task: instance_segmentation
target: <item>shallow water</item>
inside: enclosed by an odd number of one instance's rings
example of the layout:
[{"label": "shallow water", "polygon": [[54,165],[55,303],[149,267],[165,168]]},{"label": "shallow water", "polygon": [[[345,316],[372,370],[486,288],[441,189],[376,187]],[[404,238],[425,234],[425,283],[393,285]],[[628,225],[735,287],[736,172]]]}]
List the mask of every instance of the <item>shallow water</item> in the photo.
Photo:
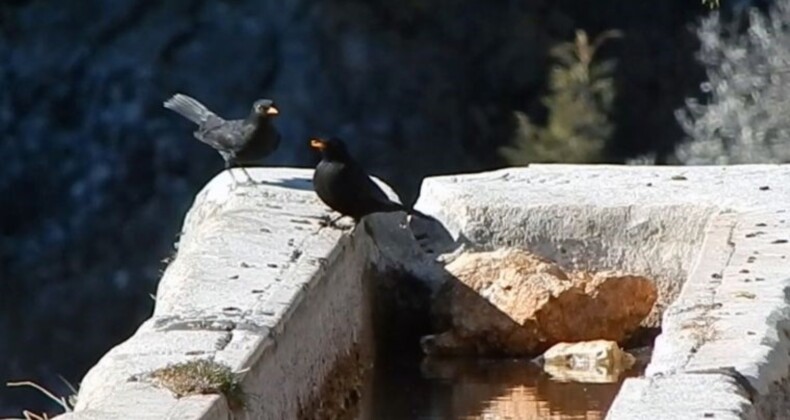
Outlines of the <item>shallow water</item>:
[{"label": "shallow water", "polygon": [[[417,355],[388,360],[379,360],[378,365],[372,372],[363,390],[357,420],[434,420],[467,419],[505,420],[556,419],[603,419],[623,381],[611,384],[595,384],[561,383],[553,380],[538,367],[526,360],[466,360],[460,359],[422,360]],[[626,376],[634,376],[640,372],[633,371]]]}]

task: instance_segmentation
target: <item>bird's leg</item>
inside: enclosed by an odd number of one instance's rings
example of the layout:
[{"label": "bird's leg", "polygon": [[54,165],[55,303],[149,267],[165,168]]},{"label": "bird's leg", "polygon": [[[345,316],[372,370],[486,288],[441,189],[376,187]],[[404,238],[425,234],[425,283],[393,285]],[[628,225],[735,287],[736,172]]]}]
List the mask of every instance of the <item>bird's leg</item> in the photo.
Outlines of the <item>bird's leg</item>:
[{"label": "bird's leg", "polygon": [[341,214],[336,217],[337,218],[332,219],[328,222],[329,226],[335,227],[338,228],[337,222],[345,216]]},{"label": "bird's leg", "polygon": [[228,171],[232,179],[232,184],[231,189],[233,189],[237,188],[239,184],[233,172],[232,168],[226,168],[226,171]]},{"label": "bird's leg", "polygon": [[324,214],[320,216],[320,224],[323,228],[324,227],[334,226],[335,222],[343,216],[341,215],[333,219],[331,215],[332,214]]},{"label": "bird's leg", "polygon": [[346,230],[342,227],[337,225],[337,222],[345,216],[341,214],[332,219],[330,214],[324,214],[321,218],[320,223],[322,227],[330,227],[342,230]]},{"label": "bird's leg", "polygon": [[249,183],[252,184],[256,184],[256,182],[247,171],[245,167],[240,167],[240,168],[244,173],[247,178]]},{"label": "bird's leg", "polygon": [[223,158],[225,165],[225,170],[228,171],[233,181],[231,189],[235,189],[240,185],[234,174],[232,169],[236,166],[233,161],[232,156],[229,156],[224,153],[220,152]]}]

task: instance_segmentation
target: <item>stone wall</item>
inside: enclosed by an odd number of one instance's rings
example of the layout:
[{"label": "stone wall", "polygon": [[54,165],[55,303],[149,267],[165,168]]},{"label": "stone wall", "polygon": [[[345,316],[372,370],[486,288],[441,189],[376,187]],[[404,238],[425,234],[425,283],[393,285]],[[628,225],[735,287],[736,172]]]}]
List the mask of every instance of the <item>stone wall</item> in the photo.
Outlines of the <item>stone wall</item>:
[{"label": "stone wall", "polygon": [[[176,399],[171,392],[148,383],[147,372],[187,360],[207,358],[226,364],[241,375],[246,410],[236,418],[293,418],[298,411],[307,419],[326,411],[331,397],[343,399],[344,393],[356,390],[361,372],[370,368],[375,347],[373,343],[370,286],[374,279],[386,270],[386,262],[365,231],[349,236],[336,229],[321,227],[321,220],[328,212],[311,190],[309,170],[251,170],[252,175],[265,181],[268,185],[230,189],[231,179],[226,172],[213,180],[198,196],[185,221],[177,255],[166,270],[158,288],[154,313],[131,338],[115,347],[92,368],[81,383],[76,412],[60,417],[65,419],[164,418],[177,412],[179,418],[225,419],[230,413],[224,398],[213,395]],[[331,376],[333,387],[323,386]]]}]

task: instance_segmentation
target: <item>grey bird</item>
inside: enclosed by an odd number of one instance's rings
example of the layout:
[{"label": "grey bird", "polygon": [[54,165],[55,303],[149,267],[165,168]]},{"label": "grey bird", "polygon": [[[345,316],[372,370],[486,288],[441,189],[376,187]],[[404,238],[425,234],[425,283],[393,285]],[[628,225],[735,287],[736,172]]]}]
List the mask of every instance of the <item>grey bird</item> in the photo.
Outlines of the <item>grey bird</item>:
[{"label": "grey bird", "polygon": [[[258,161],[271,154],[280,144],[280,135],[272,123],[272,119],[280,113],[271,99],[259,99],[254,102],[250,114],[246,119],[226,120],[214,113],[199,101],[189,96],[178,93],[163,103],[164,107],[177,113],[198,125],[197,129],[194,133],[195,138],[217,150],[225,162],[225,169],[240,167],[250,182],[254,182],[245,167]],[[237,182],[231,171],[235,186]]]}]

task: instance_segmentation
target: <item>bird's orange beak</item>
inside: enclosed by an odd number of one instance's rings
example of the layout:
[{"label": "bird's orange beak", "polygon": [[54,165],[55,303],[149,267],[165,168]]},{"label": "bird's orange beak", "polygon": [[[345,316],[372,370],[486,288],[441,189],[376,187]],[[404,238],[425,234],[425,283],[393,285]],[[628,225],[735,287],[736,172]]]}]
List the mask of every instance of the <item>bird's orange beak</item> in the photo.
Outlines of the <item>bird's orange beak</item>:
[{"label": "bird's orange beak", "polygon": [[315,138],[310,140],[310,147],[311,147],[318,150],[322,150],[326,148],[326,144],[323,140]]},{"label": "bird's orange beak", "polygon": [[265,114],[270,116],[277,115],[279,114],[279,110],[275,107],[273,106],[271,106],[266,109]]}]

